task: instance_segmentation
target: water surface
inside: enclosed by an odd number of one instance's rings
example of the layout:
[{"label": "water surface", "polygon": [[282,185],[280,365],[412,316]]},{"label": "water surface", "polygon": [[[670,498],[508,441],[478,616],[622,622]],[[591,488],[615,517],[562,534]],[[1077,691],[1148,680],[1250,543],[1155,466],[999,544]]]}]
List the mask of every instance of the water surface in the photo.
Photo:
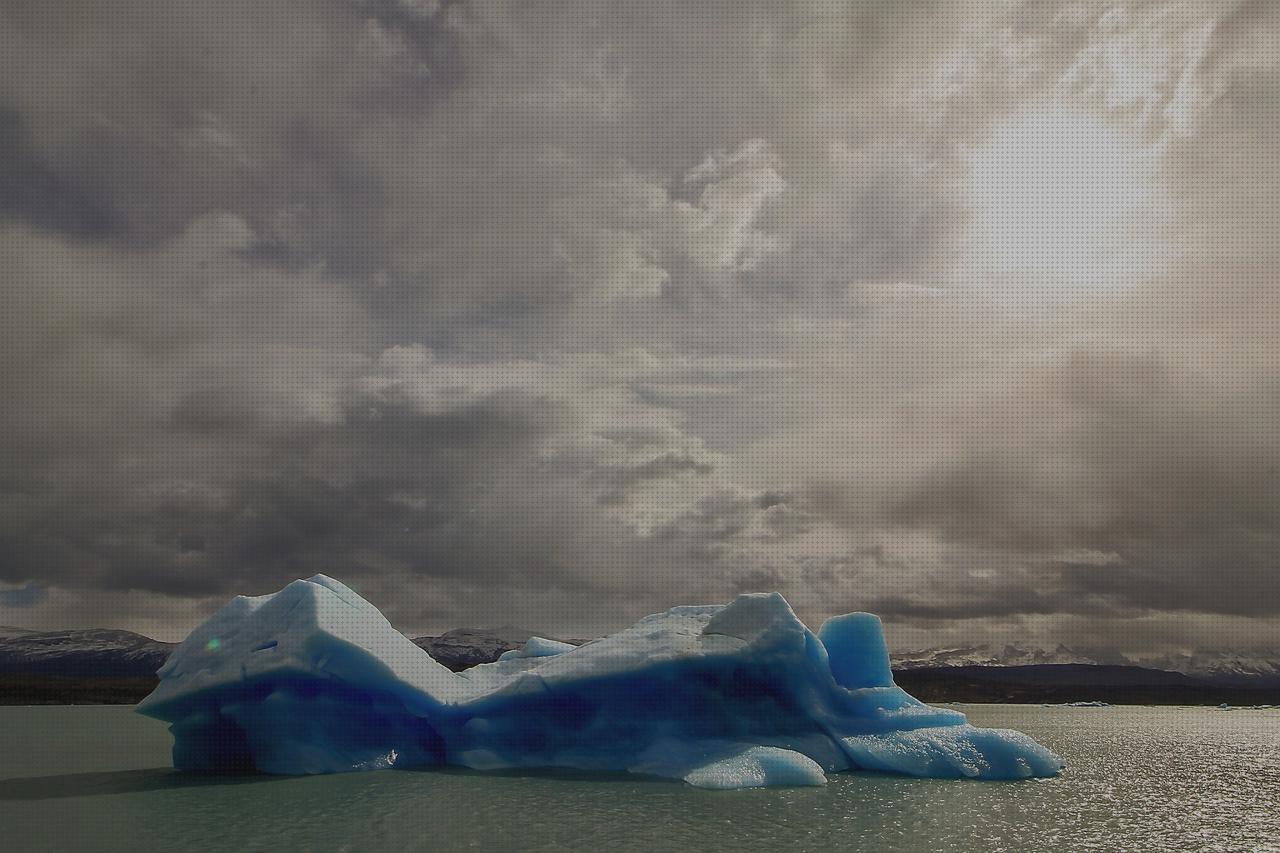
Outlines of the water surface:
[{"label": "water surface", "polygon": [[454,769],[395,771],[301,778],[209,777],[174,772],[168,767],[170,739],[164,724],[135,715],[129,707],[0,707],[0,826],[14,850],[469,850],[892,850],[1159,849],[1280,851],[1280,710],[1222,710],[1201,708],[962,706],[975,724],[1019,728],[1067,758],[1069,769],[1057,779],[1009,783],[923,780],[863,773],[836,774],[825,788],[706,792],[675,782],[567,772],[480,773]]}]

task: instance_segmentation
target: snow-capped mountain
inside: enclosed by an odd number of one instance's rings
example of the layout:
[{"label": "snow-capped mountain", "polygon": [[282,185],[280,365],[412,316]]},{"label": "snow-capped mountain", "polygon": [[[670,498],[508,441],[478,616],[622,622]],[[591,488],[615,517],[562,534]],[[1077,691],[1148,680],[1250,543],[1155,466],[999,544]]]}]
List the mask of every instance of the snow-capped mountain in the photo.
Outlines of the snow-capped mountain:
[{"label": "snow-capped mountain", "polygon": [[1067,664],[1112,665],[1132,665],[1132,661],[1119,655],[1102,653],[1091,653],[1061,645],[1051,648],[1014,644],[998,646],[984,644],[971,646],[954,646],[905,652],[892,655],[894,669],[909,669],[972,666],[1021,666]]},{"label": "snow-capped mountain", "polygon": [[1073,648],[1061,644],[1051,648],[1024,644],[954,646],[897,653],[893,655],[894,668],[900,670],[930,669],[964,667],[1003,667],[1076,664],[1100,666],[1127,666],[1181,673],[1205,681],[1224,684],[1280,684],[1280,653],[1262,650],[1242,651],[1196,651],[1158,655],[1130,656],[1114,652]]},{"label": "snow-capped mountain", "polygon": [[164,643],[129,631],[105,629],[94,629],[41,632],[17,628],[0,627],[0,673],[23,673],[79,677],[133,677],[152,676],[167,659],[175,644]]},{"label": "snow-capped mountain", "polygon": [[[893,654],[893,667],[900,671],[970,667],[1016,667],[1054,665],[1126,666],[1180,673],[1207,683],[1229,686],[1280,686],[1280,653],[1263,650],[1188,651],[1159,655],[1128,656],[1114,652],[1061,645],[1041,646],[1023,643],[939,647]],[[99,629],[40,631],[0,625],[0,672],[79,677],[151,677],[176,646],[123,630]],[[519,648],[537,632],[509,626],[495,629],[459,628],[438,636],[417,637],[412,641],[450,669],[459,670],[498,659],[503,652]],[[582,640],[567,640],[578,645]]]},{"label": "snow-capped mountain", "polygon": [[[42,632],[0,625],[0,674],[15,673],[77,677],[152,677],[176,646],[124,630],[94,629]],[[461,628],[437,637],[419,637],[412,641],[442,663],[456,670],[496,660],[504,651],[520,648],[536,632],[512,627],[494,629]]]},{"label": "snow-capped mountain", "polygon": [[[547,639],[558,639],[525,629],[506,626],[496,629],[464,628],[452,630],[438,637],[425,636],[412,639],[414,643],[425,650],[437,661],[456,671],[480,664],[495,661],[505,651],[521,648],[528,639],[536,634]],[[564,641],[580,645],[580,641],[569,640]]]},{"label": "snow-capped mountain", "polygon": [[478,664],[496,660],[503,652],[521,647],[533,633],[508,628],[493,630],[473,628],[461,628],[452,630],[438,637],[428,636],[413,638],[414,643],[429,653],[435,660],[456,671],[462,670]]},{"label": "snow-capped mountain", "polygon": [[1268,652],[1264,650],[1240,651],[1216,651],[1197,650],[1190,652],[1163,655],[1158,657],[1142,657],[1135,660],[1141,666],[1181,672],[1220,684],[1243,685],[1263,683],[1280,687],[1280,652]]}]

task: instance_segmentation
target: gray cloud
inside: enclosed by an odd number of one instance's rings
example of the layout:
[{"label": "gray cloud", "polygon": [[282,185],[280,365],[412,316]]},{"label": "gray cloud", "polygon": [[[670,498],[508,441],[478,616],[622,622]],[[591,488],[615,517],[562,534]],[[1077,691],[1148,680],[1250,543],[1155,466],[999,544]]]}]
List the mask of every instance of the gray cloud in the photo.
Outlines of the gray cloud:
[{"label": "gray cloud", "polygon": [[33,150],[21,115],[11,110],[0,110],[0,209],[6,216],[47,228],[60,230],[74,237],[99,238],[108,236],[116,229],[118,216],[109,206],[109,202],[90,186],[76,184],[60,175]]},{"label": "gray cloud", "polygon": [[153,4],[0,3],[0,266],[7,309],[0,319],[0,580],[44,591],[24,619],[93,621],[96,595],[102,624],[185,625],[226,593],[266,591],[293,577],[325,570],[351,581],[407,628],[518,621],[567,634],[604,630],[656,607],[778,588],[809,618],[858,607],[882,611],[902,636],[1082,633],[1106,643],[1143,624],[1147,645],[1176,641],[1175,620],[1266,633],[1276,618],[1277,499],[1274,244],[1276,13],[1267,3],[474,3],[373,0],[275,4]]},{"label": "gray cloud", "polygon": [[47,597],[48,591],[42,584],[35,582],[29,582],[19,587],[0,590],[0,606],[13,609],[29,609],[42,601]]}]

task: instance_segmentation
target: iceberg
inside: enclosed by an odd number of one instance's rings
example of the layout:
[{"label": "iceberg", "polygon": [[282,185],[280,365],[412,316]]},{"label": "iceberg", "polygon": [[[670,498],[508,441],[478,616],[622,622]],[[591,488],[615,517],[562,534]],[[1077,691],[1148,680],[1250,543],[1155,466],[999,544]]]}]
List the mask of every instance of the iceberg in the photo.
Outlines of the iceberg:
[{"label": "iceberg", "polygon": [[1063,767],[1062,759],[1020,732],[973,727],[960,712],[926,706],[894,685],[880,620],[868,613],[832,617],[814,634],[778,594],[744,594],[728,605],[681,606],[645,618],[622,632],[578,646],[535,637],[495,662],[453,673],[396,630],[376,608],[340,582],[319,574],[266,596],[235,598],[190,634],[159,671],[160,684],[136,710],[171,724],[174,767],[187,770],[297,775],[441,764],[479,769],[556,767],[656,775],[714,789],[825,784],[828,772],[869,770],[938,778],[1013,779],[1055,776]]}]

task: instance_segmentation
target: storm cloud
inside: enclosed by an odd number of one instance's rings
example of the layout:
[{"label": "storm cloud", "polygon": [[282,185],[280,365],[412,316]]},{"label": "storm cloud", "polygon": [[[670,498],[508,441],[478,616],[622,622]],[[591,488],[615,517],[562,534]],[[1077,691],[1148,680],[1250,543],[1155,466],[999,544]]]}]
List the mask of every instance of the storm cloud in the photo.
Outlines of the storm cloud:
[{"label": "storm cloud", "polygon": [[87,4],[10,1],[0,16],[0,623],[138,627],[173,638],[229,593],[259,593],[322,570],[352,583],[409,632],[508,622],[583,637],[668,605],[777,588],[809,619],[858,608],[882,612],[899,641],[1031,637],[1130,648],[1280,640],[1280,303],[1275,284],[1280,14],[1260,2],[483,3],[411,0]]}]

